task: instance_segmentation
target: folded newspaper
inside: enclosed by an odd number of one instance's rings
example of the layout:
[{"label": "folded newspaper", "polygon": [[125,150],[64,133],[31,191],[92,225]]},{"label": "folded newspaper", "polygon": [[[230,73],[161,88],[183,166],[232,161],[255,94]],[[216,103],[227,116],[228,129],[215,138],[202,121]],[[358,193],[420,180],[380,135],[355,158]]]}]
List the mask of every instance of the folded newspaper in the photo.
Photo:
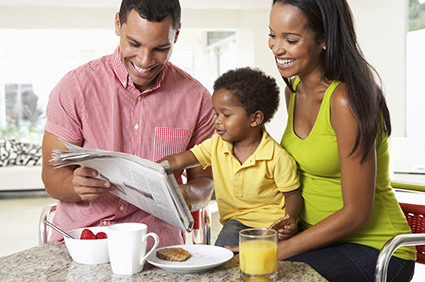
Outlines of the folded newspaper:
[{"label": "folded newspaper", "polygon": [[177,182],[170,168],[168,162],[157,163],[126,153],[84,148],[62,141],[70,151],[55,149],[52,154],[52,160],[57,168],[69,165],[79,165],[97,170],[99,174],[99,178],[109,181],[116,186],[116,190],[109,192],[166,222],[188,232],[192,231],[194,222],[190,211],[182,195]]}]

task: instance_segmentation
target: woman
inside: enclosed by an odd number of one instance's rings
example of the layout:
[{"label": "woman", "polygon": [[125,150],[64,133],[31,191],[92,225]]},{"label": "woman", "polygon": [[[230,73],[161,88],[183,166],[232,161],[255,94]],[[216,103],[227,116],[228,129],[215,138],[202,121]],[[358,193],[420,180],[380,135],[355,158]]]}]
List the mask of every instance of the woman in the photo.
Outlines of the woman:
[{"label": "woman", "polygon": [[[274,0],[270,16],[269,46],[273,53],[280,73],[287,85],[285,92],[288,111],[288,123],[280,144],[297,160],[304,203],[300,215],[302,232],[287,240],[280,242],[278,247],[279,259],[305,262],[330,281],[374,281],[374,271],[379,251],[386,241],[396,235],[411,232],[390,185],[389,168],[388,137],[391,132],[390,116],[383,93],[374,79],[374,70],[365,60],[358,46],[350,8],[345,0]],[[404,247],[396,251],[389,265],[388,281],[410,281],[413,274],[416,256],[414,247]]]}]

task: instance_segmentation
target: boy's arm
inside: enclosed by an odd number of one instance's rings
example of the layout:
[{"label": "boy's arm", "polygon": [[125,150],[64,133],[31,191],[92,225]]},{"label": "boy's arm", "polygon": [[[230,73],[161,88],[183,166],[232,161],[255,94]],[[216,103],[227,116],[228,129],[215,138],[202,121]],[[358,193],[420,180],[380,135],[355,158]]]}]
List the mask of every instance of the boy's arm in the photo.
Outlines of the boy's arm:
[{"label": "boy's arm", "polygon": [[187,169],[195,167],[200,165],[199,161],[197,159],[193,153],[189,150],[187,150],[187,151],[165,157],[158,161],[158,163],[160,163],[167,160],[173,173],[181,171],[185,169]]},{"label": "boy's arm", "polygon": [[287,192],[283,192],[285,199],[285,210],[286,214],[290,214],[291,217],[294,221],[297,220],[300,210],[301,210],[302,198],[300,193],[300,189],[298,187],[298,189],[291,191]]},{"label": "boy's arm", "polygon": [[283,193],[285,198],[285,212],[291,216],[291,218],[287,225],[283,228],[278,231],[278,237],[280,240],[284,240],[288,239],[296,234],[298,229],[297,226],[298,221],[298,217],[301,207],[302,202],[302,198],[299,189],[297,189],[292,191]]},{"label": "boy's arm", "polygon": [[181,184],[180,189],[185,200],[190,210],[195,211],[206,206],[210,199],[214,188],[211,171],[210,167],[205,170],[201,167],[199,167],[200,164],[194,154],[189,150],[178,154],[167,156],[157,162],[159,163],[167,160],[173,173],[179,172],[185,169],[190,169],[187,171],[188,175],[188,180],[187,184]]}]

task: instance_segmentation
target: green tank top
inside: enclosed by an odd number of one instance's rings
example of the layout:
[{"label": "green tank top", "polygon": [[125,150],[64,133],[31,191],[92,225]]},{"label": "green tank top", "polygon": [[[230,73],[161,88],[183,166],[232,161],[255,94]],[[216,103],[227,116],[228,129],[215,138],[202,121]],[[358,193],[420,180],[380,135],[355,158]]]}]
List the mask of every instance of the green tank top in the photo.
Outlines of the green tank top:
[{"label": "green tank top", "polygon": [[[327,88],[315,123],[309,135],[304,139],[300,139],[293,130],[293,119],[296,93],[292,93],[289,101],[287,126],[281,141],[281,146],[289,152],[297,162],[301,185],[300,187],[303,199],[303,205],[300,215],[302,228],[306,229],[339,210],[343,207],[339,156],[338,152],[336,136],[330,122],[330,99],[339,82],[335,81]],[[389,162],[388,139],[384,136],[381,144],[377,149],[377,172],[374,205],[370,224],[340,241],[363,244],[380,250],[387,241],[398,234],[411,233],[406,219],[396,199],[390,183],[389,170]],[[395,251],[395,256],[408,260],[416,260],[416,252],[414,247],[402,247]],[[294,88],[298,86],[300,79],[296,78]]]}]

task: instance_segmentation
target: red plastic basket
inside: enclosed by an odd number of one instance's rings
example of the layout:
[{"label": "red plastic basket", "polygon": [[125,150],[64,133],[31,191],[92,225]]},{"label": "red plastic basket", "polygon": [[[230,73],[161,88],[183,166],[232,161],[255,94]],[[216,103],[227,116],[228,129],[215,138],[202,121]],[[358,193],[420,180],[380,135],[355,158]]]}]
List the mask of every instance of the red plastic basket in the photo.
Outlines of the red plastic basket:
[{"label": "red plastic basket", "polygon": [[[399,203],[406,217],[413,234],[414,233],[425,233],[425,205],[419,205],[404,203]],[[416,245],[417,253],[417,262],[425,265],[425,245]]]}]

